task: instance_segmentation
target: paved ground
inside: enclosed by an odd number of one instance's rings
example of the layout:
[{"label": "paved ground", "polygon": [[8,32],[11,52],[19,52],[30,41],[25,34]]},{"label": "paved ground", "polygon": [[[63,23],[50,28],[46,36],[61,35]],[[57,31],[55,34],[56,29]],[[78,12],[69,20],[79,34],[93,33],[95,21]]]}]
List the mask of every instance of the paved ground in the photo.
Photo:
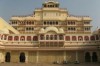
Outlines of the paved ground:
[{"label": "paved ground", "polygon": [[0,63],[0,66],[100,66],[100,63],[86,63],[74,64],[73,63],[69,64],[38,64],[26,63]]}]

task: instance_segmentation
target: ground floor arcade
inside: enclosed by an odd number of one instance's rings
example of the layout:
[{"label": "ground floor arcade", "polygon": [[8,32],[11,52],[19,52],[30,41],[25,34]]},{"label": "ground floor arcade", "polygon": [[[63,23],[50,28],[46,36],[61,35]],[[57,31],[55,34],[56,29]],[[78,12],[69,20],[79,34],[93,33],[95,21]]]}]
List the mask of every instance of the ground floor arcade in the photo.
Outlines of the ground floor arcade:
[{"label": "ground floor arcade", "polygon": [[0,62],[12,62],[16,63],[20,62],[31,63],[51,63],[55,62],[62,63],[64,61],[66,61],[70,63],[71,62],[79,61],[80,62],[96,62],[100,61],[100,56],[99,58],[100,54],[99,51],[0,51]]}]

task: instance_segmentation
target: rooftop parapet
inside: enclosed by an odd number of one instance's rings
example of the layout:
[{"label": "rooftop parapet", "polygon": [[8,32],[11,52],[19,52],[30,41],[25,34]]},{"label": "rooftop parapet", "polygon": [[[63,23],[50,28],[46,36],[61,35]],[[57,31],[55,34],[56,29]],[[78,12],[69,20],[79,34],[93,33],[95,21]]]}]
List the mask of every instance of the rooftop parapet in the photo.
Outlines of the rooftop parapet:
[{"label": "rooftop parapet", "polygon": [[11,20],[21,20],[30,19],[34,19],[34,16],[13,16],[12,15]]},{"label": "rooftop parapet", "polygon": [[67,8],[35,8],[35,11],[39,11],[46,10],[54,10],[63,11],[67,11]]},{"label": "rooftop parapet", "polygon": [[91,17],[87,16],[78,16],[71,15],[67,16],[67,19],[78,20],[87,20],[91,21],[93,19]]}]

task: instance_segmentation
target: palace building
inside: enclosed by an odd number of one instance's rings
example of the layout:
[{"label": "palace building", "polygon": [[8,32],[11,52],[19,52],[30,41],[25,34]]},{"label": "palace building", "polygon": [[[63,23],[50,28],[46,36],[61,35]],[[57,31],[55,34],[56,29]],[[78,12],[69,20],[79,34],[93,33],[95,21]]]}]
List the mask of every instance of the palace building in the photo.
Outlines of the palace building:
[{"label": "palace building", "polygon": [[58,2],[52,1],[47,1],[43,3],[41,8],[36,8],[33,13],[32,15],[20,16],[12,16],[9,24],[6,22],[1,18],[0,19],[0,63],[5,62],[12,62],[17,63],[21,62],[30,63],[59,63],[68,62],[68,63],[77,61],[78,62],[99,62],[100,60],[100,33],[96,32],[94,32],[92,33],[91,29],[92,25],[91,24],[92,18],[91,18],[88,16],[80,16],[70,15],[67,9],[63,8],[60,8],[60,4]]}]

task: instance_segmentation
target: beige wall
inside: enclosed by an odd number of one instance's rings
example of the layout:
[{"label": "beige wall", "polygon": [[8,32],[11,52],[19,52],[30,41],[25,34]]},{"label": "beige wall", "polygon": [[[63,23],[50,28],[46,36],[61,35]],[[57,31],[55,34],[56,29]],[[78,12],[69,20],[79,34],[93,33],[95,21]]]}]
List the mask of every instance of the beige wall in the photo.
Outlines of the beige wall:
[{"label": "beige wall", "polygon": [[28,51],[28,62],[31,63],[36,63],[36,52],[34,52],[30,51],[29,53]]},{"label": "beige wall", "polygon": [[44,52],[39,52],[39,62],[43,63],[47,62],[45,63],[53,63],[55,61],[62,62],[63,60],[63,52],[59,51],[55,52],[57,51],[47,51],[49,52],[46,51]]},{"label": "beige wall", "polygon": [[11,62],[16,62],[14,63],[19,62],[19,52],[17,51],[12,51],[11,54]]},{"label": "beige wall", "polygon": [[78,56],[79,62],[85,62],[85,58],[84,51],[78,51]]},{"label": "beige wall", "polygon": [[3,51],[0,51],[0,63],[1,63],[5,61],[4,56],[5,56]]},{"label": "beige wall", "polygon": [[75,53],[74,51],[66,51],[66,60],[69,62],[74,62],[76,58]]},{"label": "beige wall", "polygon": [[[62,63],[62,60],[63,62],[65,58],[67,62],[70,63],[71,61],[71,63],[75,62],[76,58],[76,51],[38,51],[38,55],[37,56],[37,51],[25,51],[25,57],[28,57],[26,59],[26,63],[38,63],[36,62],[41,63],[53,63],[55,61],[59,61],[57,62]],[[19,61],[19,56],[21,51],[10,51],[11,55],[11,62],[18,63]],[[78,53],[78,58],[79,62],[85,62],[85,56],[84,58],[85,54],[84,56],[85,51],[77,51]],[[6,51],[4,52],[5,51],[0,51],[0,63],[3,62],[5,62],[5,57]],[[100,52],[97,52],[99,61],[100,61],[100,57],[98,56],[100,56]]]}]

